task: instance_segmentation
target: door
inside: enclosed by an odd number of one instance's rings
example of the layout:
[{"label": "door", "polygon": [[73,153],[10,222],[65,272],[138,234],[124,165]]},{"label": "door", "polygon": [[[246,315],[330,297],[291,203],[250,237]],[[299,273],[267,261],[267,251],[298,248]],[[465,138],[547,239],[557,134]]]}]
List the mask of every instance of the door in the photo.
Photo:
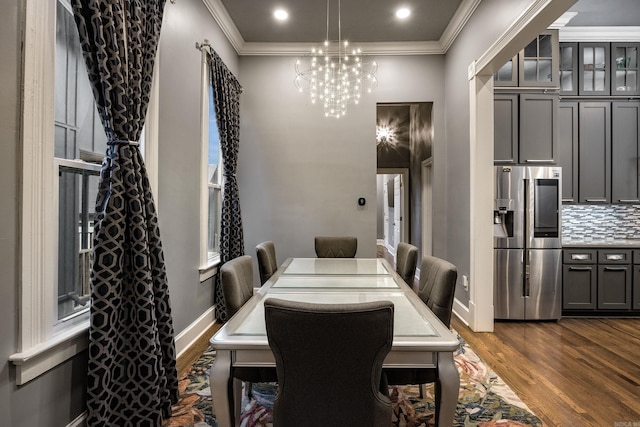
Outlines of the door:
[{"label": "door", "polygon": [[525,317],[525,311],[523,293],[523,261],[524,249],[496,249],[494,252],[494,319],[506,319],[523,320]]},{"label": "door", "polygon": [[561,286],[562,264],[562,249],[532,249],[527,251],[528,261],[525,273],[524,293],[525,297],[525,319],[530,320],[542,320],[559,319],[561,316]]}]

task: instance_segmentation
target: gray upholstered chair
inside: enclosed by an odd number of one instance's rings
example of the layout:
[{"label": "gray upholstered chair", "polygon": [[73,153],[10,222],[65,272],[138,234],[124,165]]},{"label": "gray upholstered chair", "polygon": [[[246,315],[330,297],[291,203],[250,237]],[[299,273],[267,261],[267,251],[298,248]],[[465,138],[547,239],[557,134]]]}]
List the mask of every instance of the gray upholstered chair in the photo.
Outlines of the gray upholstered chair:
[{"label": "gray upholstered chair", "polygon": [[315,239],[315,251],[318,258],[354,258],[357,251],[357,238],[350,236],[317,236]]},{"label": "gray upholstered chair", "polygon": [[418,259],[418,248],[415,246],[405,242],[400,242],[397,247],[396,254],[396,271],[408,285],[412,288],[414,287],[415,275]]},{"label": "gray upholstered chair", "polygon": [[[244,255],[225,262],[220,268],[220,278],[227,316],[228,320],[240,310],[240,308],[253,296],[253,264],[252,257],[248,255]],[[251,395],[251,383],[262,382],[275,382],[277,378],[275,369],[264,367],[244,367],[232,368],[231,377],[246,382],[247,395]],[[240,400],[240,395],[235,395],[235,405],[239,410]]]},{"label": "gray upholstered chair", "polygon": [[386,382],[382,381],[382,364],[392,345],[393,337],[393,304],[388,301],[348,304],[317,304],[297,302],[269,298],[264,302],[266,327],[269,344],[275,356],[279,387],[274,404],[273,417],[274,426],[282,427],[297,426],[314,427],[337,426],[388,427],[392,420],[392,410]]},{"label": "gray upholstered chair", "polygon": [[257,257],[259,270],[260,280],[262,286],[275,273],[278,267],[274,243],[271,241],[267,241],[261,243],[256,246]]},{"label": "gray upholstered chair", "polygon": [[[432,256],[424,256],[421,263],[419,284],[417,292],[422,301],[426,304],[445,326],[449,327],[451,318],[457,275],[457,268],[448,261]],[[424,396],[424,384],[435,382],[435,395],[436,407],[439,407],[441,387],[437,373],[437,369],[426,368],[422,369],[384,369],[389,385],[397,385],[416,384],[420,385],[420,395]],[[436,425],[438,425],[438,416],[436,412]]]}]

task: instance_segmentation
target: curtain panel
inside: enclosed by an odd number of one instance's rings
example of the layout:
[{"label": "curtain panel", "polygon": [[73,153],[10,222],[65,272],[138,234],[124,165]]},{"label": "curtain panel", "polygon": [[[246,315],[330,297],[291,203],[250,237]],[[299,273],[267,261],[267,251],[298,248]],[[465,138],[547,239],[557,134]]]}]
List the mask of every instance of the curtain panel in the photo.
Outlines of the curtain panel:
[{"label": "curtain panel", "polygon": [[[219,130],[220,144],[223,163],[223,192],[221,212],[220,249],[220,266],[228,261],[244,254],[244,242],[237,176],[237,166],[239,147],[239,105],[242,89],[239,83],[214,50],[210,52],[211,81],[213,89],[213,100],[217,124]],[[215,296],[216,316],[218,320],[224,321],[228,320],[220,282],[220,275],[216,274],[215,279]]]},{"label": "curtain panel", "polygon": [[108,147],[102,166],[94,222],[94,253],[91,277],[91,309],[87,401],[89,426],[161,426],[163,418],[170,416],[172,405],[179,399],[174,335],[165,265],[156,211],[146,171],[138,145],[146,114],[165,0],[72,0],[75,21],[78,29],[87,70],[99,113],[108,141]]}]

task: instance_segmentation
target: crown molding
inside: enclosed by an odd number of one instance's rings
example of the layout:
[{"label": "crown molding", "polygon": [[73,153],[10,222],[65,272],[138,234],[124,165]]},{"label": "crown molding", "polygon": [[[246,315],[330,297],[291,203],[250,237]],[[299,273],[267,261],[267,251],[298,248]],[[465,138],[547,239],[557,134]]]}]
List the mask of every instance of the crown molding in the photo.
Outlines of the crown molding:
[{"label": "crown molding", "polygon": [[[373,43],[355,43],[369,54],[374,55],[415,55],[444,54],[448,50],[479,4],[481,0],[463,0],[445,29],[439,41],[377,42]],[[290,55],[294,56],[307,53],[315,44],[311,43],[274,43],[246,42],[228,13],[221,0],[202,0],[205,5],[239,56],[285,56]]]},{"label": "crown molding", "polygon": [[605,27],[603,26],[586,26],[584,27],[564,27],[559,30],[559,42],[640,42],[640,26]]}]

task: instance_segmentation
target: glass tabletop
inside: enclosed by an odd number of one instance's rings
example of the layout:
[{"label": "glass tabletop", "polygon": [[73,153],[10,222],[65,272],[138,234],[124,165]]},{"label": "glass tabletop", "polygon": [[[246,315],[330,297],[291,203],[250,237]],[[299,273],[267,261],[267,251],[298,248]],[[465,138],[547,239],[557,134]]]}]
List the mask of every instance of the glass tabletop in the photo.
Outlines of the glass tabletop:
[{"label": "glass tabletop", "polygon": [[294,301],[324,304],[332,304],[357,303],[377,301],[391,301],[394,305],[394,337],[438,337],[439,335],[431,324],[423,318],[403,292],[328,292],[304,292],[268,293],[258,300],[253,308],[239,324],[229,332],[229,336],[266,336],[266,332],[264,316],[264,301],[270,297]]},{"label": "glass tabletop", "polygon": [[294,258],[284,270],[282,275],[392,275],[381,259],[334,258]]},{"label": "glass tabletop", "polygon": [[328,275],[320,276],[290,275],[282,274],[271,287],[272,290],[291,289],[341,289],[345,290],[352,289],[400,289],[393,276],[389,275],[372,275],[364,276],[346,275],[340,276]]}]

